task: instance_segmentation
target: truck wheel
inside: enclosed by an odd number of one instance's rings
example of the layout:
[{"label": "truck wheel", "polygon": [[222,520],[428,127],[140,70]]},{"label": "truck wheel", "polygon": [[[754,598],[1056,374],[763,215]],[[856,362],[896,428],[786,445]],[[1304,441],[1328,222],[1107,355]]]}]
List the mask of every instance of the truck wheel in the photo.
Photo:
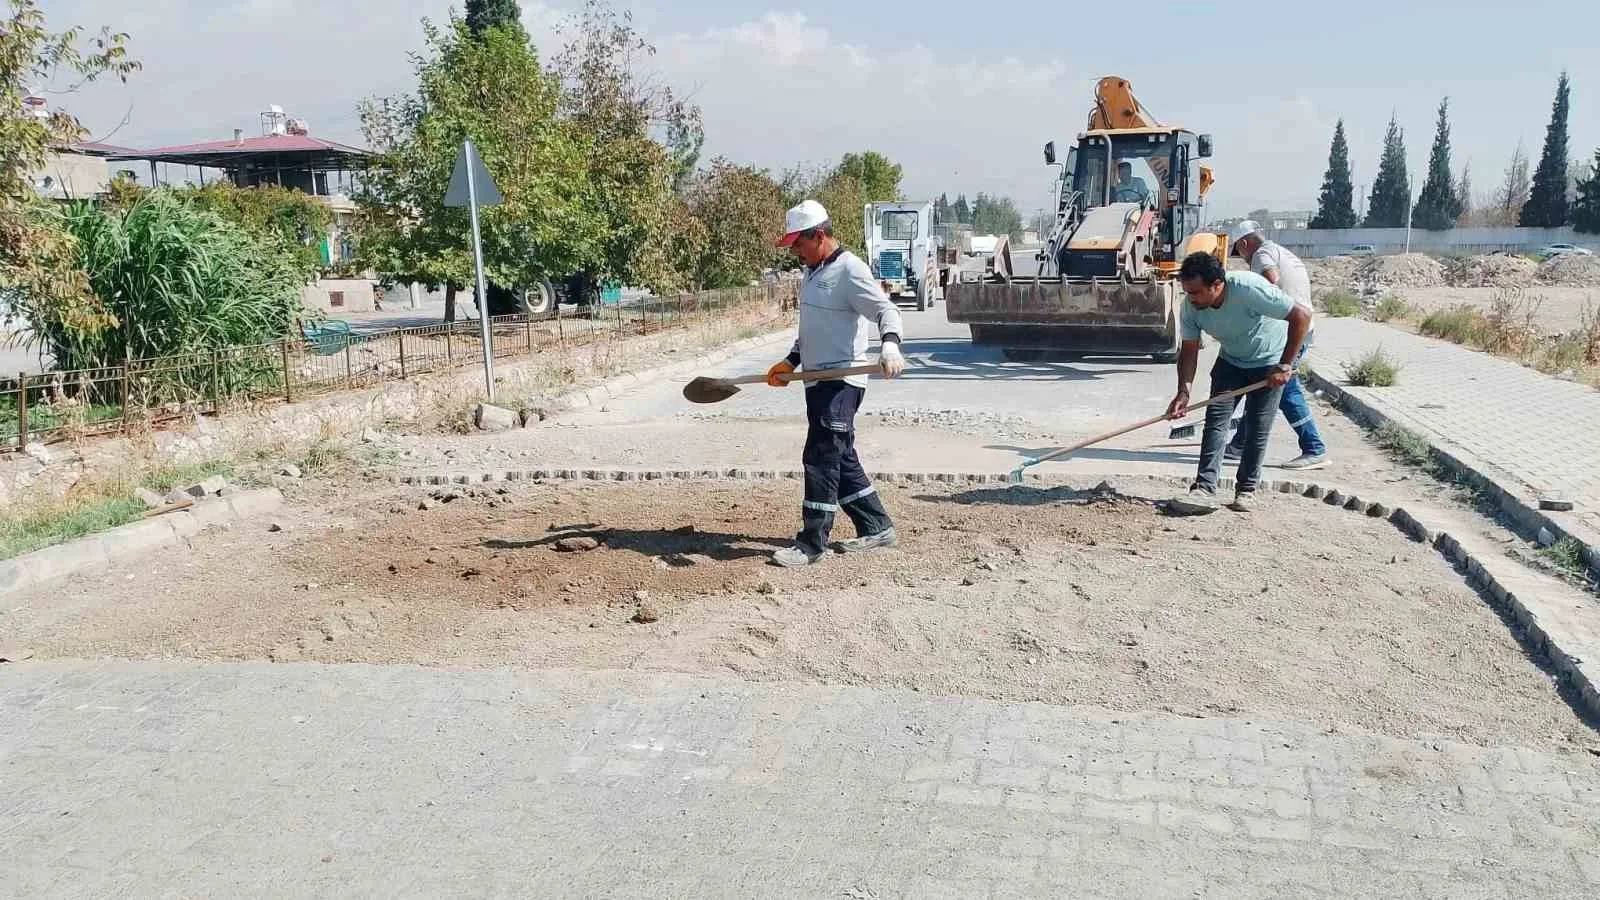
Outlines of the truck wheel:
[{"label": "truck wheel", "polygon": [[916,295],[916,309],[919,311],[925,311],[931,307],[931,300],[926,282],[922,282],[918,284]]},{"label": "truck wheel", "polygon": [[548,279],[541,279],[535,283],[523,289],[522,294],[522,312],[527,315],[536,315],[543,314],[554,308],[556,301],[555,288]]}]

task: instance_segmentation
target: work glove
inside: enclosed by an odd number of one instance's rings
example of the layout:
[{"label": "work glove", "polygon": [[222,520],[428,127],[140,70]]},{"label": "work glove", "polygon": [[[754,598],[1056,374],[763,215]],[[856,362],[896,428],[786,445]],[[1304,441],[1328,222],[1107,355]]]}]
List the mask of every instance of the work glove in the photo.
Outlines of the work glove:
[{"label": "work glove", "polygon": [[898,343],[891,341],[882,344],[880,351],[879,364],[880,370],[886,379],[892,379],[902,374],[905,369],[906,364]]},{"label": "work glove", "polygon": [[785,387],[788,383],[787,376],[795,372],[795,366],[786,359],[775,363],[767,372],[767,385],[775,387]]}]

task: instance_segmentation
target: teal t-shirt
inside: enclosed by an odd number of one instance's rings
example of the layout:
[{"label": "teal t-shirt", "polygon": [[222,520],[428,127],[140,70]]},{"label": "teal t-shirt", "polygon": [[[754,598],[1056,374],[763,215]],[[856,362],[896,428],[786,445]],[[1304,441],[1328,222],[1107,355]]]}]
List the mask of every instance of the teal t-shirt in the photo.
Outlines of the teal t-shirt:
[{"label": "teal t-shirt", "polygon": [[1221,305],[1215,308],[1197,309],[1186,297],[1181,301],[1180,332],[1183,341],[1199,341],[1202,331],[1218,341],[1222,359],[1241,368],[1256,368],[1274,365],[1280,362],[1287,341],[1288,329],[1287,318],[1296,303],[1288,294],[1259,275],[1245,271],[1229,271],[1225,276],[1227,284]]}]

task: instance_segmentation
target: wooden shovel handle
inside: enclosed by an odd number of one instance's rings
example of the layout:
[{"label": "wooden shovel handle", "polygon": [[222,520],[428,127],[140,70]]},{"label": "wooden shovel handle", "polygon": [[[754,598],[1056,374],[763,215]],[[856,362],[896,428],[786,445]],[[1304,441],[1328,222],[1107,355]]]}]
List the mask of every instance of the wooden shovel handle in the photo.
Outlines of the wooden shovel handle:
[{"label": "wooden shovel handle", "polygon": [[[1051,452],[1026,462],[1024,467],[1033,465],[1077,451],[1101,442],[1173,418],[1163,414],[1080,442]],[[1180,416],[1201,408],[1224,401],[1229,400],[1265,387],[1269,385],[1269,380],[1264,379],[1253,384],[1213,396],[1206,400],[1192,404],[1182,410]]]},{"label": "wooden shovel handle", "polygon": [[[874,364],[845,368],[808,371],[792,372],[786,377],[789,382],[800,382],[835,379],[849,376],[873,374],[880,371],[880,367]],[[767,383],[767,374],[758,374],[718,380],[734,385]]]}]

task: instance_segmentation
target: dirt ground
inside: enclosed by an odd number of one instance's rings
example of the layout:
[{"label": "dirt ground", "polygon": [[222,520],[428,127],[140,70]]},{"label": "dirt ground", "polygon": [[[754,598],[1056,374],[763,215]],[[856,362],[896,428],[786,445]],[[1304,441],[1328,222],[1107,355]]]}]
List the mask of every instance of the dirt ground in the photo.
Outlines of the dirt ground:
[{"label": "dirt ground", "polygon": [[[1531,285],[1516,292],[1520,303],[1519,310],[1532,311],[1535,327],[1552,334],[1566,332],[1580,327],[1600,309],[1600,289],[1543,285]],[[1395,291],[1410,303],[1425,312],[1465,305],[1477,307],[1487,313],[1492,309],[1497,296],[1506,295],[1508,288],[1483,288],[1433,287],[1429,288],[1406,288]]]},{"label": "dirt ground", "polygon": [[[797,483],[663,484],[524,484],[456,489],[448,502],[428,500],[429,492],[374,486],[295,506],[269,533],[261,522],[209,532],[156,565],[130,565],[12,600],[0,613],[0,629],[42,657],[114,656],[393,662],[735,673],[743,678],[893,686],[934,693],[1193,714],[1252,714],[1491,744],[1586,747],[1594,738],[1493,613],[1436,554],[1386,525],[1298,498],[1272,495],[1248,518],[1226,511],[1198,519],[1167,518],[1146,500],[1057,489],[884,488],[903,535],[900,548],[786,571],[765,564],[796,526]],[[561,552],[557,540],[588,536],[597,549]]]}]

